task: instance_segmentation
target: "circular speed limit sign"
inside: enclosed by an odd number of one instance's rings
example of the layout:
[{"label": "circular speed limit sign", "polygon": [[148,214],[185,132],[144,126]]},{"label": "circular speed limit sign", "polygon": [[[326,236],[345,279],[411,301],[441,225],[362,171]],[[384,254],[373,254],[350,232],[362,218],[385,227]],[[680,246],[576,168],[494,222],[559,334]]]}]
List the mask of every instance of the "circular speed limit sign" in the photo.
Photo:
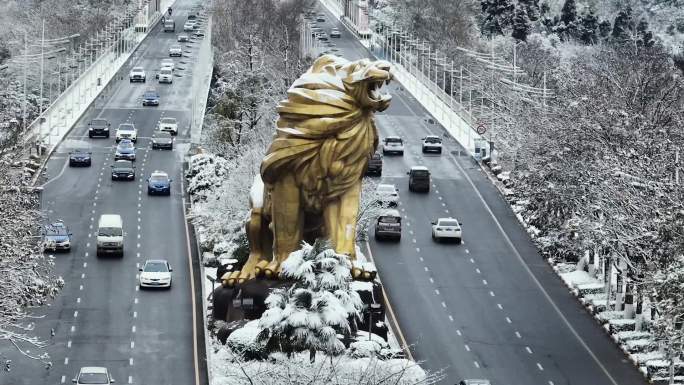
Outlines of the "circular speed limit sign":
[{"label": "circular speed limit sign", "polygon": [[482,135],[486,132],[487,128],[485,124],[483,123],[479,123],[476,130],[478,134]]}]

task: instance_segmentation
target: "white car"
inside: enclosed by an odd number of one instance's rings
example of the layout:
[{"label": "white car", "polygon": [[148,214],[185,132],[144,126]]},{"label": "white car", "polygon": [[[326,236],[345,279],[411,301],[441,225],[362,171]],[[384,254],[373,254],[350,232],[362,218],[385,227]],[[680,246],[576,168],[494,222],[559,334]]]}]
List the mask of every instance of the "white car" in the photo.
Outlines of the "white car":
[{"label": "white car", "polygon": [[117,144],[123,139],[128,139],[135,143],[137,142],[137,134],[138,132],[134,124],[130,123],[123,123],[119,125],[116,131],[115,137]]},{"label": "white car", "polygon": [[94,385],[92,384],[101,385],[110,385],[115,383],[115,380],[111,376],[107,368],[103,367],[82,367],[79,372],[76,378],[72,379],[72,382],[78,385],[87,385],[85,384]]},{"label": "white car", "polygon": [[187,21],[184,23],[183,30],[184,31],[193,31],[195,23],[191,21]]},{"label": "white car", "polygon": [[182,49],[180,45],[172,45],[169,49],[169,56],[173,57],[176,56],[178,57],[182,56]]},{"label": "white car", "polygon": [[177,37],[177,41],[180,42],[188,42],[189,40],[189,36],[186,34],[179,34]]},{"label": "white car", "polygon": [[143,84],[146,80],[146,74],[143,68],[141,67],[136,67],[132,68],[129,74],[129,79],[131,83],[134,82],[143,82]]},{"label": "white car", "polygon": [[169,134],[173,135],[177,135],[178,131],[178,123],[176,118],[171,117],[161,118],[159,125],[159,131],[171,133]]},{"label": "white car", "polygon": [[435,152],[441,154],[442,152],[442,141],[440,137],[434,135],[430,135],[423,138],[422,149],[423,153],[431,152]]},{"label": "white car", "polygon": [[169,67],[162,67],[157,77],[160,84],[161,83],[169,83],[169,84],[173,83],[173,70]]},{"label": "white car", "polygon": [[461,223],[459,223],[457,219],[450,217],[440,218],[436,221],[432,223],[432,238],[437,241],[444,239],[454,240],[455,242],[460,244],[462,240],[462,234]]},{"label": "white car", "polygon": [[400,137],[394,136],[389,136],[384,139],[382,147],[383,147],[383,155],[390,154],[396,154],[403,155],[404,151],[404,146],[403,141]]},{"label": "white car", "polygon": [[161,68],[169,67],[172,71],[175,69],[175,65],[173,59],[163,59],[161,62]]},{"label": "white car", "polygon": [[330,34],[329,34],[331,38],[340,38],[341,36],[341,34],[339,30],[340,29],[334,28],[332,30],[331,28]]},{"label": "white car", "polygon": [[166,260],[147,260],[141,269],[139,269],[139,282],[140,288],[156,287],[171,288],[172,282],[172,269]]},{"label": "white car", "polygon": [[378,202],[384,205],[392,206],[396,206],[398,204],[399,198],[398,190],[395,185],[391,184],[379,184],[376,189],[377,198]]}]

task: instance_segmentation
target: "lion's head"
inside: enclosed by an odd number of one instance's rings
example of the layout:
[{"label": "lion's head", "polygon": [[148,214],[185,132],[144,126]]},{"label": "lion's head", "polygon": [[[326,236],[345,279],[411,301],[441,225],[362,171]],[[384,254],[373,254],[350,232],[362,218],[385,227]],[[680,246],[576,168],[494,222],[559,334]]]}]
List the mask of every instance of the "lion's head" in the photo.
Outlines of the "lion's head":
[{"label": "lion's head", "polygon": [[373,62],[367,59],[363,59],[351,62],[333,55],[325,55],[318,58],[309,70],[295,81],[288,91],[288,98],[282,101],[278,107],[277,135],[262,163],[261,172],[263,180],[267,183],[272,183],[290,172],[294,175],[297,183],[305,192],[311,207],[321,207],[325,201],[339,196],[361,179],[369,159],[375,151],[378,141],[378,135],[373,119],[374,112],[388,109],[392,96],[379,93],[382,85],[392,79],[389,63],[382,61]]},{"label": "lion's head", "polygon": [[358,107],[372,111],[383,111],[388,108],[391,100],[391,95],[379,93],[383,83],[388,83],[393,77],[390,71],[390,64],[385,61],[371,61],[367,59],[362,59],[350,62],[343,58],[332,55],[325,55],[318,58],[307,73],[301,79],[308,82],[314,79],[318,80],[307,85],[295,82],[294,87],[301,87],[318,90],[320,86],[327,88],[333,85],[328,76],[334,76],[338,81],[333,87],[352,97],[356,103]]}]

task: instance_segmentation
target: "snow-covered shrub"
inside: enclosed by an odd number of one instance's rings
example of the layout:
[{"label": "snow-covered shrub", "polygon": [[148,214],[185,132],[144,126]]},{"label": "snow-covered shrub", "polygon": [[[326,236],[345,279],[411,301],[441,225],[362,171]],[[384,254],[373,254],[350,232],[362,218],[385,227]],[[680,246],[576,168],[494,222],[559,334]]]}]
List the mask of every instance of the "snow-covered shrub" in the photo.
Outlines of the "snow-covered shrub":
[{"label": "snow-covered shrub", "polygon": [[254,320],[249,322],[242,327],[237,329],[231,333],[227,339],[226,343],[230,348],[244,359],[246,360],[265,359],[268,355],[264,344],[258,341],[258,336],[261,330],[258,320]]},{"label": "snow-covered shrub", "polygon": [[440,373],[428,374],[415,362],[404,359],[353,358],[346,355],[323,360],[310,361],[307,354],[296,354],[287,355],[280,353],[273,354],[266,360],[246,360],[226,346],[215,344],[209,366],[213,380],[212,385],[279,385],[283,384],[300,385],[356,385],[360,384],[373,385],[389,384],[398,385],[427,385],[439,382],[443,377]]}]

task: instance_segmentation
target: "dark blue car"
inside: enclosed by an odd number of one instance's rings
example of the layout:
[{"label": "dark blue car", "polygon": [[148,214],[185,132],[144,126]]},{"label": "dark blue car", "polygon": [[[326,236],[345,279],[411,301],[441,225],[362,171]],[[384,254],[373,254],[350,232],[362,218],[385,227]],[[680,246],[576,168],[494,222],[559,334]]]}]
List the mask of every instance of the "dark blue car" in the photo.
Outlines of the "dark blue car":
[{"label": "dark blue car", "polygon": [[91,166],[91,157],[92,153],[81,149],[76,149],[76,150],[69,152],[69,167],[81,166],[85,166],[87,167]]},{"label": "dark blue car", "polygon": [[158,106],[159,104],[159,93],[155,90],[147,90],[143,95],[142,105],[145,106]]},{"label": "dark blue car", "polygon": [[67,226],[61,221],[57,221],[53,223],[45,225],[43,232],[43,242],[45,251],[69,251],[70,249],[71,234]]},{"label": "dark blue car", "polygon": [[160,171],[154,171],[148,179],[148,195],[160,194],[163,195],[170,195],[170,191],[171,181],[167,173]]}]

